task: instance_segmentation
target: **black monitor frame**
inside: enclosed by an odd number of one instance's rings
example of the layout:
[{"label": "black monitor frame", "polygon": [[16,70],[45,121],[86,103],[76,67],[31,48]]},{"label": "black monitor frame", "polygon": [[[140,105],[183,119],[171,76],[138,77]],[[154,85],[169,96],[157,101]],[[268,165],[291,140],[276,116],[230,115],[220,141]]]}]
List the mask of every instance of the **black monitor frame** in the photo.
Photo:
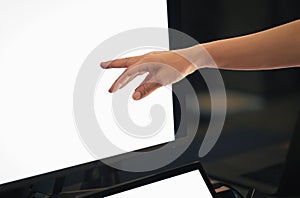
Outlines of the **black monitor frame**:
[{"label": "black monitor frame", "polygon": [[216,196],[216,193],[202,166],[200,162],[193,162],[195,163],[185,165],[159,174],[156,174],[145,177],[133,182],[126,183],[121,185],[115,186],[104,191],[98,192],[97,193],[97,189],[95,189],[91,192],[86,192],[86,197],[92,196],[99,197],[104,197],[119,193],[139,187],[153,183],[176,176],[190,172],[196,170],[198,170],[203,179],[211,194],[213,198],[214,197]]},{"label": "black monitor frame", "polygon": [[[45,194],[52,195],[57,195],[61,193],[64,187],[64,178],[70,175],[85,174],[92,170],[103,168],[109,172],[113,172],[117,174],[122,175],[124,171],[117,170],[113,168],[109,167],[99,160],[94,161],[63,169],[26,178],[3,184],[0,185],[0,196],[9,197],[20,197],[19,195],[34,193],[41,189],[44,190],[44,185],[49,189],[45,189]],[[194,162],[198,160],[197,157],[187,154],[187,157],[181,157],[169,165],[158,170],[140,174],[138,173],[131,173],[137,178],[143,178],[155,174],[167,171],[168,173],[162,176],[156,176],[150,180],[146,179],[144,182],[152,181],[152,179],[156,180],[166,176],[181,172],[190,169],[188,168],[183,168],[182,171],[177,168]],[[173,29],[180,30],[181,24],[181,12],[180,1],[176,0],[167,0],[168,18],[168,26]],[[174,124],[175,131],[177,131],[180,120],[184,130],[186,126],[185,120],[180,118],[185,115],[184,109],[180,109],[178,97],[182,97],[180,100],[181,105],[185,105],[184,89],[182,95],[178,96],[173,95]],[[111,157],[111,159],[126,159],[127,156],[132,157],[132,153]],[[210,183],[205,174],[200,164],[198,163],[199,170],[204,177],[208,187]],[[140,150],[140,152],[144,152],[151,148],[151,150],[162,147],[159,145],[149,148]],[[183,46],[173,46],[170,37],[170,49],[177,49]],[[175,84],[172,88],[175,89],[179,87]],[[84,188],[89,189],[94,186],[87,186]],[[210,186],[210,192],[213,190]],[[186,152],[190,152],[188,148]],[[139,155],[137,150],[137,156]],[[190,166],[194,168],[194,165]],[[143,185],[141,183],[137,185]],[[128,185],[132,186],[133,184]]]}]

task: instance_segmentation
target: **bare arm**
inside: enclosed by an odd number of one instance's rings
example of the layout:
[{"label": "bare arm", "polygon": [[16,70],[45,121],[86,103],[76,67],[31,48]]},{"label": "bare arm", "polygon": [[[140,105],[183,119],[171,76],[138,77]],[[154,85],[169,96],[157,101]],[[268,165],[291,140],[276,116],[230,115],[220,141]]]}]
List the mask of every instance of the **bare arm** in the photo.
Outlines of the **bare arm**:
[{"label": "bare arm", "polygon": [[272,69],[290,67],[300,66],[300,20],[299,20],[280,26],[264,31],[244,36],[228,39],[216,41],[204,44],[203,45],[213,58],[219,68],[223,69],[242,70]]},{"label": "bare arm", "polygon": [[178,50],[168,51],[153,52],[138,56],[115,60],[101,63],[101,67],[106,69],[113,68],[126,68],[125,72],[114,82],[109,91],[113,93],[124,86],[138,75],[148,73],[146,78],[135,90],[133,97],[136,100],[142,99],[151,93],[156,89],[162,86],[176,82],[198,69],[205,68],[215,68],[235,70],[256,70],[275,69],[300,66],[300,19],[293,22],[264,31],[248,35],[196,45],[192,47]]}]

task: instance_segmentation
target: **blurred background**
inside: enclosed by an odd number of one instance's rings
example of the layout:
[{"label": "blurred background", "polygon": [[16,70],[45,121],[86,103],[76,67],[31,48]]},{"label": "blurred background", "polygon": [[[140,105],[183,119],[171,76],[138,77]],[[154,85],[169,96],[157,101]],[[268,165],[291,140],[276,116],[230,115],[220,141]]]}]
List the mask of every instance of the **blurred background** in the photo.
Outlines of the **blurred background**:
[{"label": "blurred background", "polygon": [[[210,176],[227,180],[231,180],[230,175],[234,170],[246,171],[257,164],[262,164],[266,167],[275,166],[279,161],[284,162],[288,153],[289,145],[296,128],[297,119],[300,113],[300,68],[265,71],[221,71],[227,94],[227,114],[224,127],[221,136],[212,151],[202,159],[204,167]],[[179,0],[173,4],[174,8],[180,8],[181,17],[177,19],[180,23],[169,24],[174,28],[187,33],[201,43],[253,33],[277,26],[300,18],[300,0],[261,0],[241,1],[237,0],[221,1],[197,1]],[[198,94],[201,113],[198,136],[204,137],[210,118],[210,97],[205,83],[200,74],[193,74],[188,77]],[[276,170],[278,174],[271,174],[279,181],[279,176],[282,172],[283,168]],[[192,117],[194,113],[192,106],[188,112],[188,116]],[[264,180],[268,175],[264,175],[259,179]],[[189,127],[194,123],[188,123]]]}]

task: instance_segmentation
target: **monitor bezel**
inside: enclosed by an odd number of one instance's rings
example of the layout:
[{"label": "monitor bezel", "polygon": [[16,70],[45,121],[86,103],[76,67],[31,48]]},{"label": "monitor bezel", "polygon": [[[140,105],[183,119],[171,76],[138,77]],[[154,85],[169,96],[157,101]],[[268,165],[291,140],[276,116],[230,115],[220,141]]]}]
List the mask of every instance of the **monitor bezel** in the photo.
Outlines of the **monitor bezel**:
[{"label": "monitor bezel", "polygon": [[[28,188],[32,185],[38,182],[55,178],[59,178],[63,176],[77,172],[84,171],[104,165],[100,160],[93,161],[77,165],[54,171],[17,180],[2,184],[0,184],[0,193],[7,192],[14,189],[23,188]],[[167,5],[168,17],[168,27],[173,29],[180,30],[181,28],[181,19],[180,21],[181,16],[180,1],[178,0],[166,0]],[[174,127],[174,132],[178,127],[179,121],[184,130],[186,127],[186,123],[184,119],[181,120],[181,116],[184,115],[183,109],[180,109],[179,103],[174,102],[179,98],[173,94],[173,105]],[[110,159],[126,158],[126,156],[132,157],[133,156],[141,154],[135,151],[134,155],[131,153],[110,157]],[[184,105],[185,97],[182,97],[180,100],[181,105]],[[172,46],[172,43],[170,43],[170,49],[174,49],[179,48],[176,46]],[[159,148],[163,145],[152,146],[151,149]],[[207,177],[205,177],[206,184],[210,184],[210,183]],[[205,174],[203,169],[201,167],[201,175]],[[172,86],[173,89],[176,88],[176,84]],[[146,149],[141,149],[140,151],[144,151]],[[185,138],[182,138],[184,142]],[[210,191],[212,190],[210,187]],[[173,171],[170,172],[173,173]]]},{"label": "monitor bezel", "polygon": [[213,197],[217,196],[215,195],[215,191],[200,162],[199,161],[191,164],[185,165],[171,170],[147,177],[141,179],[141,180],[134,182],[114,187],[115,188],[111,188],[108,190],[93,194],[91,195],[96,196],[103,197],[108,196],[119,193],[136,188],[153,183],[176,176],[184,174],[195,170],[199,170],[200,174],[199,176],[202,176],[203,179],[212,196]]}]

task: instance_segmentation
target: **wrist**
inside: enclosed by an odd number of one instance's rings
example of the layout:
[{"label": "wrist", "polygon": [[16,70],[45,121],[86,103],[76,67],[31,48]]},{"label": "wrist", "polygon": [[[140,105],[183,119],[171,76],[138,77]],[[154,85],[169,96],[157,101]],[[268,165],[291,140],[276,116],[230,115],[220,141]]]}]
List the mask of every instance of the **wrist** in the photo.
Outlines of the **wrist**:
[{"label": "wrist", "polygon": [[191,70],[195,70],[205,68],[217,68],[217,66],[215,62],[209,53],[205,48],[203,45],[199,44],[194,46],[177,50],[174,50],[174,52],[178,54],[184,58],[191,63]]}]

